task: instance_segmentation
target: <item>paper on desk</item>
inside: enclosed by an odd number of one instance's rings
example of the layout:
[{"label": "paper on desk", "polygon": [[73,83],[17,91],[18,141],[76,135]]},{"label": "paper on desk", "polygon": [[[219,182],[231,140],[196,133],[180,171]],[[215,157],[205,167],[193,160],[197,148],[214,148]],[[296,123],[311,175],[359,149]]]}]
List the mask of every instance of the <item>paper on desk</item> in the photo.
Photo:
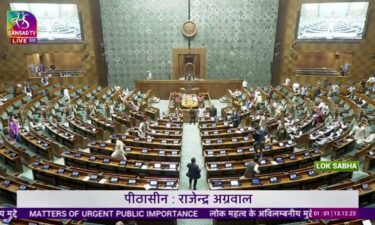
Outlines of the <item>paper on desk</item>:
[{"label": "paper on desk", "polygon": [[107,179],[104,178],[100,180],[99,183],[103,184],[106,183]]}]

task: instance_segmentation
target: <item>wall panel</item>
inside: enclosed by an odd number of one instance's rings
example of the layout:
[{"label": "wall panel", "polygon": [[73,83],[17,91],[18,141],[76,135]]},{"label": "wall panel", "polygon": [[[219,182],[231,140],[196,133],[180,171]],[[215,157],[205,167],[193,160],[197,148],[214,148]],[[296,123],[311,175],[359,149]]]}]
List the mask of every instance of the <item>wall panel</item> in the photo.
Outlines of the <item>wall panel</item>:
[{"label": "wall panel", "polygon": [[[191,0],[191,19],[197,23],[198,33],[191,42],[191,48],[207,48],[207,79],[240,79],[247,78],[253,85],[267,85],[270,81],[270,66],[272,59],[277,17],[278,0]],[[104,38],[106,53],[106,59],[109,69],[109,83],[130,86],[138,79],[144,79],[148,70],[152,72],[154,79],[169,79],[173,70],[171,66],[173,48],[185,48],[189,46],[188,39],[184,38],[181,32],[181,26],[188,17],[188,0],[101,0],[101,9],[103,21]]]}]

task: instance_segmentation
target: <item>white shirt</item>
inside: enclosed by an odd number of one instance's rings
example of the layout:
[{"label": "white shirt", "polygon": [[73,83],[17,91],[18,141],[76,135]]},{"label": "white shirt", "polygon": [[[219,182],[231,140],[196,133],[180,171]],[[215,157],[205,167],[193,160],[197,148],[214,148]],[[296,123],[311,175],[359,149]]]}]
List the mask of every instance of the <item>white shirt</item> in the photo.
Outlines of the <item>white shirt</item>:
[{"label": "white shirt", "polygon": [[266,129],[267,128],[267,124],[268,122],[267,117],[266,119],[263,115],[260,120],[259,125],[261,128]]},{"label": "white shirt", "polygon": [[289,86],[290,84],[290,79],[288,78],[286,78],[285,83],[285,85]]},{"label": "white shirt", "polygon": [[126,160],[126,158],[125,154],[126,154],[124,150],[124,144],[121,140],[117,139],[116,141],[116,145],[114,151],[111,155],[111,157],[120,158]]},{"label": "white shirt", "polygon": [[205,115],[205,108],[204,107],[200,107],[198,110],[198,116],[199,118],[203,118]]},{"label": "white shirt", "polygon": [[141,122],[139,126],[139,136],[144,137],[146,132],[147,132],[147,124],[145,122]]},{"label": "white shirt", "polygon": [[[27,89],[26,85],[24,89],[26,95],[30,97],[32,97],[32,91],[28,92]],[[31,86],[30,89],[31,91]]]},{"label": "white shirt", "polygon": [[255,97],[256,103],[262,103],[262,94],[261,96],[260,92],[255,92]]},{"label": "white shirt", "polygon": [[353,92],[357,89],[353,86],[350,86],[348,89],[348,91],[352,93]]},{"label": "white shirt", "polygon": [[375,77],[373,76],[374,77],[370,77],[367,82],[370,83],[375,83]]},{"label": "white shirt", "polygon": [[46,77],[42,77],[41,79],[41,83],[43,86],[47,86],[49,83],[48,79],[49,79],[47,75]]},{"label": "white shirt", "polygon": [[245,80],[243,80],[242,85],[243,88],[247,88],[248,82]]},{"label": "white shirt", "polygon": [[354,133],[354,140],[356,140],[356,142],[360,141],[364,141],[362,140],[366,139],[366,131],[365,127],[363,127],[355,126],[351,132],[350,134]]},{"label": "white shirt", "polygon": [[296,83],[293,83],[293,89],[296,93],[299,89],[300,85],[298,82],[294,82]]},{"label": "white shirt", "polygon": [[332,88],[332,92],[338,92],[339,90],[339,86],[337,84],[333,84],[335,85],[332,85],[331,90]]},{"label": "white shirt", "polygon": [[323,102],[320,102],[317,108],[320,109],[322,109],[325,105],[326,104],[322,101]]},{"label": "white shirt", "polygon": [[1,98],[0,96],[0,105],[2,105],[8,100],[5,98]]},{"label": "white shirt", "polygon": [[109,107],[109,112],[111,115],[114,114],[114,106],[112,103]]},{"label": "white shirt", "polygon": [[329,107],[326,105],[324,105],[321,109],[321,110],[324,115],[328,115],[329,111]]},{"label": "white shirt", "polygon": [[63,91],[63,97],[69,101],[70,101],[70,99],[69,90],[65,88]]},{"label": "white shirt", "polygon": [[152,79],[152,73],[149,71],[147,71],[147,78],[145,79],[150,80]]}]

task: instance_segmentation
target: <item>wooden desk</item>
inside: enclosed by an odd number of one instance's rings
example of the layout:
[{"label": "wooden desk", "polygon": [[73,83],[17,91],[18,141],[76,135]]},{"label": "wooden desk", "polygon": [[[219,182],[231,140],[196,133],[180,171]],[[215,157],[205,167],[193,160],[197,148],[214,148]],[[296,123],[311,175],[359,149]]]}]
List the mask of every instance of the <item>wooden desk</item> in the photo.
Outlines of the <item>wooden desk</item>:
[{"label": "wooden desk", "polygon": [[212,149],[232,148],[242,147],[245,146],[249,146],[253,144],[254,143],[254,139],[251,137],[247,136],[243,137],[242,136],[240,137],[224,138],[216,139],[208,139],[202,140],[202,146],[203,150]]},{"label": "wooden desk", "polygon": [[[263,158],[259,165],[259,169],[261,173],[284,172],[294,169],[305,168],[312,165],[315,161],[319,159],[322,155],[321,151],[316,152],[313,150],[307,150],[300,152],[291,154],[277,155],[273,157]],[[245,160],[241,161],[234,161],[212,162],[206,162],[205,166],[207,170],[207,178],[218,177],[239,176],[243,175],[246,169],[247,164],[249,160]],[[273,164],[272,161],[277,161],[277,159],[281,159],[280,163]],[[293,159],[289,158],[292,154],[295,158]]]},{"label": "wooden desk", "polygon": [[233,124],[228,122],[223,123],[218,125],[216,123],[208,124],[199,124],[198,126],[201,132],[207,130],[213,130],[222,129],[227,130],[231,128],[233,128]]},{"label": "wooden desk", "polygon": [[10,139],[3,137],[5,147],[13,151],[13,152],[17,152],[25,161],[29,161],[31,157],[27,152],[26,149],[18,145],[16,145],[10,142]]},{"label": "wooden desk", "polygon": [[148,117],[149,117],[153,120],[155,120],[160,117],[160,109],[153,107],[149,107],[145,109],[145,111]]},{"label": "wooden desk", "polygon": [[[250,110],[248,109],[243,110],[239,109],[240,118],[243,119],[249,116],[253,113],[253,109]],[[227,117],[228,116],[232,113],[232,108],[234,107],[227,106],[229,107],[222,108],[221,112],[221,116],[223,117]]]},{"label": "wooden desk", "polygon": [[94,125],[103,129],[111,133],[124,133],[125,131],[125,127],[120,123],[119,122],[110,120],[101,115],[95,114],[97,115],[91,115],[89,116],[93,124]]},{"label": "wooden desk", "polygon": [[69,125],[73,130],[73,131],[77,132],[85,137],[96,140],[107,140],[109,136],[109,133],[104,131],[100,128],[97,127],[90,124],[88,124],[77,118],[70,118],[68,119]]},{"label": "wooden desk", "polygon": [[[154,160],[170,162],[179,162],[180,160],[181,154],[179,149],[165,149],[149,148],[129,146],[125,146],[125,150],[127,153],[127,158],[131,159]],[[108,155],[110,156],[113,152],[116,144],[96,141],[91,141],[93,142],[89,143],[90,152],[104,155]]]},{"label": "wooden desk", "polygon": [[[103,155],[88,153],[72,150],[67,150],[61,154],[65,161],[65,165],[70,166],[74,166],[83,168],[88,169],[99,169],[99,171],[106,171],[114,173],[125,174],[133,174],[135,175],[144,174],[147,176],[169,177],[173,177],[178,178],[180,168],[180,164],[176,162],[145,161],[143,160],[123,160]],[[109,162],[105,162],[106,159]]]},{"label": "wooden desk", "polygon": [[221,117],[216,117],[216,119],[213,117],[206,116],[202,118],[198,118],[198,123],[201,124],[208,124],[220,122],[229,122],[225,119],[227,118]]},{"label": "wooden desk", "polygon": [[[182,138],[182,131],[176,131],[178,130],[173,131],[167,130],[158,130],[154,129],[146,132],[146,136],[150,136],[155,138],[168,139],[176,139],[181,140]],[[129,134],[134,136],[138,136],[138,128],[133,127],[128,130]]]},{"label": "wooden desk", "polygon": [[135,85],[137,89],[143,91],[141,92],[145,92],[150,89],[154,95],[162,99],[168,100],[169,94],[174,91],[180,90],[180,88],[190,89],[190,88],[199,88],[200,92],[209,92],[212,99],[218,99],[226,94],[226,89],[240,89],[242,86],[242,80],[196,80],[192,81],[178,80],[148,80],[150,81],[142,80],[138,80]]},{"label": "wooden desk", "polygon": [[170,139],[149,138],[142,138],[130,135],[122,135],[116,134],[118,135],[112,135],[111,138],[112,143],[116,143],[114,142],[119,138],[123,141],[125,145],[133,146],[137,146],[149,148],[173,149],[177,149],[181,150],[182,140]]},{"label": "wooden desk", "polygon": [[[179,186],[179,179],[175,178],[137,178],[137,176],[129,175],[106,173],[100,173],[95,170],[90,170],[73,167],[69,167],[44,161],[36,161],[29,164],[29,168],[32,169],[33,173],[35,179],[45,181],[57,186],[61,185],[75,189],[84,190],[104,190],[108,189],[113,190],[145,190],[145,185],[149,184],[150,186],[152,181],[157,181],[157,186],[151,186],[151,189],[172,190],[177,190]],[[116,182],[113,182],[115,178]]]},{"label": "wooden desk", "polygon": [[77,147],[86,148],[88,141],[88,140],[82,136],[63,127],[59,125],[52,124],[51,122],[44,122],[45,126],[48,132],[58,141],[62,144],[68,146],[66,147],[75,148],[79,148]]},{"label": "wooden desk", "polygon": [[11,176],[0,175],[0,194],[4,194],[4,197],[8,198],[13,201],[15,205],[16,204],[17,194],[17,190],[22,190],[20,189],[27,190],[61,190],[57,187],[56,187],[44,184],[38,182],[34,182],[31,184],[28,182],[19,178]]},{"label": "wooden desk", "polygon": [[[241,160],[252,158],[256,155],[255,150],[253,146],[247,146],[245,147],[232,148],[224,149],[212,149],[203,151],[203,155],[206,162],[218,161]],[[294,148],[295,144],[294,142],[289,143],[285,140],[284,142],[276,143],[270,147],[266,147],[263,151],[263,156],[273,156],[276,154],[287,154],[292,153]]]},{"label": "wooden desk", "polygon": [[182,133],[183,127],[182,123],[161,123],[163,124],[155,123],[150,123],[149,126],[150,129],[160,130],[181,131]]},{"label": "wooden desk", "polygon": [[129,112],[132,117],[140,121],[144,121],[145,119],[146,117],[147,119],[147,114],[145,112],[141,111],[131,111]]},{"label": "wooden desk", "polygon": [[0,176],[0,194],[4,194],[3,195],[11,200],[15,203],[16,203],[17,197],[17,190],[20,190],[21,185],[22,186],[27,190],[37,190],[35,189],[37,188],[33,187],[25,181],[26,182],[20,182],[14,181],[2,176]]},{"label": "wooden desk", "polygon": [[232,128],[225,130],[209,130],[201,131],[200,133],[202,141],[203,140],[205,139],[222,138],[242,137],[251,135],[255,130],[253,128],[249,127],[244,127],[246,128]]},{"label": "wooden desk", "polygon": [[375,152],[374,150],[371,154],[370,152],[370,151],[366,154],[363,167],[363,171],[366,172],[367,172],[375,166]]},{"label": "wooden desk", "polygon": [[[360,206],[365,206],[365,205],[373,203],[375,199],[375,179],[369,179],[371,180],[358,181],[358,184],[353,181],[349,181],[342,184],[334,185],[329,186],[326,190],[357,190],[359,195],[359,200]],[[363,188],[368,184],[368,188]]]},{"label": "wooden desk", "polygon": [[[311,167],[295,171],[291,171],[287,173],[281,173],[269,174],[266,176],[262,175],[255,177],[260,179],[260,185],[255,185],[251,183],[252,179],[245,179],[241,180],[237,177],[238,178],[226,178],[208,179],[209,185],[210,190],[286,190],[290,189],[299,190],[307,190],[318,187],[324,184],[333,184],[343,180],[349,179],[353,176],[351,172],[330,172],[318,173],[314,176],[309,176],[308,172],[314,169]],[[300,179],[292,180],[290,179],[290,175],[294,174]],[[276,177],[278,181],[277,183],[272,183],[270,179]],[[233,185],[233,182],[238,182],[238,185]]]},{"label": "wooden desk", "polygon": [[112,114],[112,118],[113,120],[125,125],[128,127],[131,127],[136,125],[136,119],[135,119],[130,115],[126,113],[117,113],[119,112]]},{"label": "wooden desk", "polygon": [[15,167],[18,172],[23,172],[23,171],[20,153],[19,155],[18,152],[17,152],[0,144],[0,156],[4,159],[4,163],[7,164],[11,164]]},{"label": "wooden desk", "polygon": [[176,116],[172,116],[170,121],[170,119],[169,116],[162,116],[158,119],[155,121],[160,124],[174,123],[178,123],[183,124],[183,117],[182,115],[177,117]]},{"label": "wooden desk", "polygon": [[331,157],[332,159],[336,159],[340,156],[350,151],[355,143],[355,140],[347,135],[333,143],[332,153]]},{"label": "wooden desk", "polygon": [[20,137],[21,136],[23,141],[28,145],[30,145],[34,147],[36,151],[37,154],[39,154],[43,155],[49,159],[49,160],[53,160],[53,154],[52,143],[49,142],[45,140],[39,138],[31,133],[24,131],[20,133]]}]

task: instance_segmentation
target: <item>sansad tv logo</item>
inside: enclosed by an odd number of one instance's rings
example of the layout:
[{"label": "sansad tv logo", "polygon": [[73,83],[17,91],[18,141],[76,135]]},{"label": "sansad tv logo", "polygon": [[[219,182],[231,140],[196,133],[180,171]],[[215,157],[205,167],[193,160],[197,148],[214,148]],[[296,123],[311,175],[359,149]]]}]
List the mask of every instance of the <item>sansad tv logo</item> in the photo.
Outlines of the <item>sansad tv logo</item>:
[{"label": "sansad tv logo", "polygon": [[7,14],[7,32],[9,39],[10,37],[11,44],[22,44],[37,43],[37,22],[36,18],[32,13],[25,11],[8,11]]}]

